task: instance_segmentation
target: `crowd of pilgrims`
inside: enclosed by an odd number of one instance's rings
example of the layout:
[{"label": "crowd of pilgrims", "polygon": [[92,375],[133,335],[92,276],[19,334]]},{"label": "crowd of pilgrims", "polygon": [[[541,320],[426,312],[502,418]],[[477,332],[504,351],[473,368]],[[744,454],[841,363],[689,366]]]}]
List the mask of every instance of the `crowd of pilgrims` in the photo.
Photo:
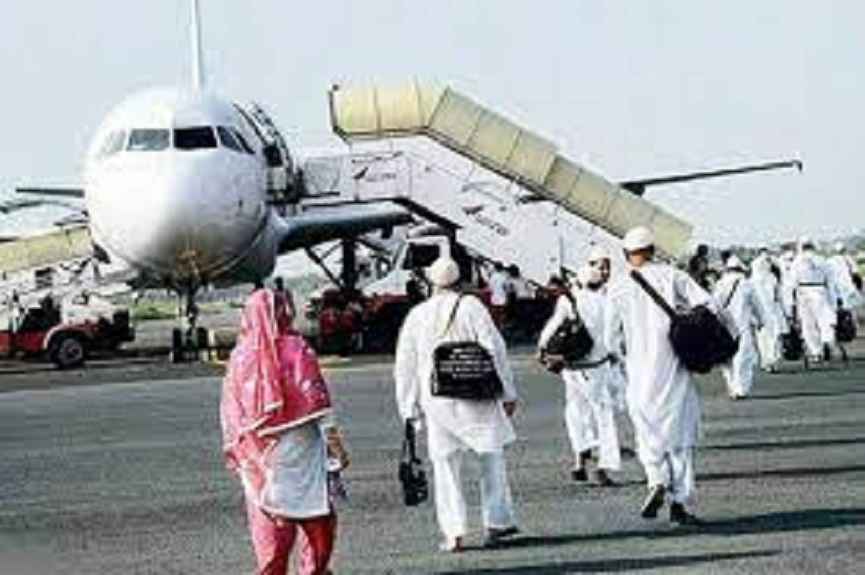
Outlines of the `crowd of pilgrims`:
[{"label": "crowd of pilgrims", "polygon": [[[634,452],[644,472],[648,489],[644,499],[635,503],[635,513],[651,521],[668,504],[669,521],[682,526],[699,526],[703,522],[692,512],[696,493],[694,452],[700,436],[701,401],[691,376],[669,342],[671,318],[628,273],[635,270],[661,297],[677,309],[703,306],[720,317],[739,341],[738,350],[722,370],[731,400],[748,398],[757,367],[776,372],[791,332],[801,333],[805,353],[814,362],[831,360],[840,310],[854,311],[861,303],[861,283],[854,263],[841,244],[828,259],[818,254],[812,241],[802,238],[795,253],[762,249],[747,267],[738,255],[723,253],[721,270],[710,266],[708,250],[701,246],[684,271],[657,258],[653,230],[638,226],[620,242],[626,265],[620,271],[608,250],[595,245],[570,286],[564,286],[537,343],[537,360],[563,379],[566,429],[573,453],[571,480],[614,487],[623,455]],[[300,574],[327,574],[337,529],[336,507],[344,494],[338,474],[350,463],[315,353],[292,327],[293,306],[279,290],[257,289],[244,308],[240,333],[223,386],[221,415],[226,463],[240,480],[246,499],[246,511],[259,574],[286,574],[293,548],[297,547]],[[506,269],[498,267],[491,277],[492,310],[473,295],[460,293],[460,265],[443,256],[424,271],[433,293],[413,307],[400,330],[393,370],[398,417],[409,432],[425,431],[427,456],[431,464],[434,507],[441,536],[440,551],[461,552],[470,529],[462,478],[463,461],[469,456],[478,460],[484,547],[495,547],[520,532],[508,477],[505,448],[516,440],[513,418],[520,405],[519,392],[500,327],[508,290]],[[432,392],[438,346],[471,340],[486,350],[501,387],[495,398],[481,400],[442,396]],[[578,364],[563,363],[547,349],[563,325],[578,320],[591,336],[591,347]]]}]

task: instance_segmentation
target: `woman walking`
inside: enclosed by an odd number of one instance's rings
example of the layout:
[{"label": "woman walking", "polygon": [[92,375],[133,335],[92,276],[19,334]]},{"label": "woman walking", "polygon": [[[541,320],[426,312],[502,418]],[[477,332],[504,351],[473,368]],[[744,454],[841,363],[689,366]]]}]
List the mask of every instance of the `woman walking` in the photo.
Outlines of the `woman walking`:
[{"label": "woman walking", "polygon": [[328,491],[328,458],[337,459],[344,467],[348,462],[339,433],[333,422],[329,391],[320,371],[317,357],[300,335],[292,329],[290,307],[282,294],[260,288],[250,296],[243,312],[237,345],[232,353],[223,387],[221,410],[224,454],[228,468],[238,475],[244,489],[249,526],[260,575],[286,575],[290,557],[299,530],[305,535],[300,546],[300,574],[305,575],[326,575],[334,544],[337,524]]}]

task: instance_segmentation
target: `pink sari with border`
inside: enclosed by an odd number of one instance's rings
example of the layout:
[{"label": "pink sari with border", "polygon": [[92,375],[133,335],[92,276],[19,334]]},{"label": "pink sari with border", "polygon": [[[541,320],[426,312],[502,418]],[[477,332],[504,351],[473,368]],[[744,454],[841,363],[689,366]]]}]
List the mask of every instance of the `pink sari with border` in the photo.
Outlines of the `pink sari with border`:
[{"label": "pink sari with border", "polygon": [[331,399],[315,353],[302,337],[291,328],[291,317],[284,296],[262,288],[251,295],[243,312],[237,344],[231,355],[223,386],[220,410],[223,439],[223,448],[227,468],[242,475],[254,501],[260,502],[265,484],[265,472],[269,465],[269,455],[275,446],[280,432],[327,416],[331,411]]}]

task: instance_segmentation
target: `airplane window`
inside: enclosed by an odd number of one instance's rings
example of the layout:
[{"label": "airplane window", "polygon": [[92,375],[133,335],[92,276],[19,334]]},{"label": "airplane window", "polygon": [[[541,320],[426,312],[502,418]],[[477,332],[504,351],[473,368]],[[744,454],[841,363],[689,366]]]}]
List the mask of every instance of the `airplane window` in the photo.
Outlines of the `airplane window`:
[{"label": "airplane window", "polygon": [[183,150],[210,149],[217,148],[217,142],[214,130],[210,127],[194,127],[188,128],[174,129],[174,145],[176,149]]},{"label": "airplane window", "polygon": [[243,153],[244,151],[233,134],[227,127],[219,126],[217,130],[220,142],[224,147]]},{"label": "airplane window", "polygon": [[127,148],[128,151],[159,151],[167,149],[169,145],[169,131],[157,129],[136,129],[131,131]]},{"label": "airplane window", "polygon": [[252,148],[247,141],[243,135],[239,130],[235,129],[233,132],[237,140],[243,148],[248,154],[256,154]]},{"label": "airplane window", "polygon": [[108,157],[122,150],[126,139],[126,132],[122,130],[118,130],[110,133],[106,139],[99,154],[100,157]]}]

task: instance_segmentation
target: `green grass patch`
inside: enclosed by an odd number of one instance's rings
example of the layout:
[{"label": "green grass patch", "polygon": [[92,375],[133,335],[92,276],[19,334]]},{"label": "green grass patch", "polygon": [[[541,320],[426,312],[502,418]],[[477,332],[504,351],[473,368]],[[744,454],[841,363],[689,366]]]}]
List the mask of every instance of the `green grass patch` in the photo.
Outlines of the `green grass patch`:
[{"label": "green grass patch", "polygon": [[149,321],[175,319],[176,315],[176,309],[174,305],[168,303],[158,302],[143,302],[130,308],[130,314],[133,321]]}]

